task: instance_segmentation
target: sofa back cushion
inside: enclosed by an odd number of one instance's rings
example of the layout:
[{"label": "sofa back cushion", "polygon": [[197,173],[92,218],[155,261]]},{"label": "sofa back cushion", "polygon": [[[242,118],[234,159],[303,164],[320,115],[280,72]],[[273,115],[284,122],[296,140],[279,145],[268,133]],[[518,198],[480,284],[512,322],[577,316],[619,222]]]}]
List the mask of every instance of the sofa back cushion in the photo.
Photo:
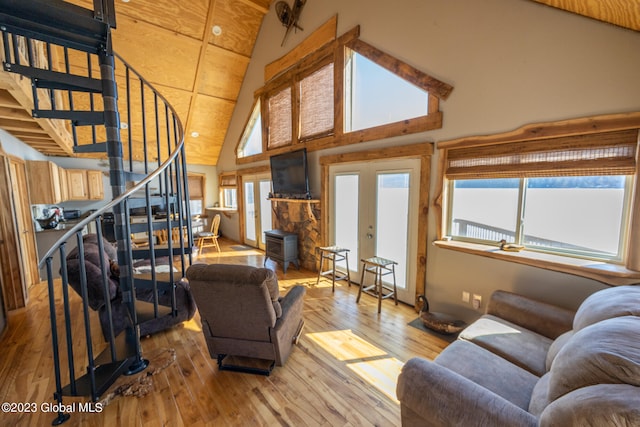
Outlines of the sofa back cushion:
[{"label": "sofa back cushion", "polygon": [[636,285],[618,286],[605,289],[597,292],[586,298],[580,306],[575,315],[573,323],[573,330],[577,331],[602,320],[623,316],[640,316],[640,286]]},{"label": "sofa back cushion", "polygon": [[549,382],[549,401],[553,401],[574,390],[597,384],[629,384],[640,388],[640,317],[632,316],[626,316],[601,321],[578,331],[570,338],[558,353],[551,367]]}]

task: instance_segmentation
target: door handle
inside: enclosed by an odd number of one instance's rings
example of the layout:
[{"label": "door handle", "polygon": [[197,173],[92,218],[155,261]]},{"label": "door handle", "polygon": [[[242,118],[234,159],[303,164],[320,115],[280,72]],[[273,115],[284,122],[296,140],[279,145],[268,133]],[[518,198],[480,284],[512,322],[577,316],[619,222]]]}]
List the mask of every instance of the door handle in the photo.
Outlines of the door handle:
[{"label": "door handle", "polygon": [[368,239],[373,239],[373,234],[369,233],[366,234],[368,235],[366,235]]}]

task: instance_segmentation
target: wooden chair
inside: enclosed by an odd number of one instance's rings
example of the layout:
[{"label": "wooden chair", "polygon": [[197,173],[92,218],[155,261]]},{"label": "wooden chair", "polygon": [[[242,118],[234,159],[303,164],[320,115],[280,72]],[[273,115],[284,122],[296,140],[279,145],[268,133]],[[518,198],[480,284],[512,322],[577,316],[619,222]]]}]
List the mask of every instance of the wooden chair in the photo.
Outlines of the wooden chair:
[{"label": "wooden chair", "polygon": [[[216,214],[213,218],[211,222],[211,226],[210,231],[206,232],[205,231],[197,233],[199,253],[202,253],[202,249],[205,247],[216,247],[218,252],[222,252],[218,243],[220,218],[221,220],[220,214]],[[208,243],[204,244],[206,240]]]}]

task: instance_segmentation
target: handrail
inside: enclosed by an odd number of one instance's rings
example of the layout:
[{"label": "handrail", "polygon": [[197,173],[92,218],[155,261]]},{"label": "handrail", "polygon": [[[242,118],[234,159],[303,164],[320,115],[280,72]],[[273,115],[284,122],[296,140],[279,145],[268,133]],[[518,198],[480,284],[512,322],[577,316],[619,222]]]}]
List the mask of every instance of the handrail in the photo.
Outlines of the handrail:
[{"label": "handrail", "polygon": [[136,185],[94,212],[81,221],[76,224],[61,236],[39,261],[38,268],[44,268],[47,258],[52,257],[62,244],[72,237],[72,236],[105,212],[115,206],[121,203],[135,193],[143,188],[150,182],[161,174],[177,157],[184,145],[184,128],[175,110],[165,97],[160,94],[154,86],[145,79],[119,55],[113,51],[114,56],[118,58],[127,67],[159,97],[170,110],[174,118],[174,123],[177,127],[180,140],[175,149],[170,154],[168,158],[155,170],[148,175]]}]

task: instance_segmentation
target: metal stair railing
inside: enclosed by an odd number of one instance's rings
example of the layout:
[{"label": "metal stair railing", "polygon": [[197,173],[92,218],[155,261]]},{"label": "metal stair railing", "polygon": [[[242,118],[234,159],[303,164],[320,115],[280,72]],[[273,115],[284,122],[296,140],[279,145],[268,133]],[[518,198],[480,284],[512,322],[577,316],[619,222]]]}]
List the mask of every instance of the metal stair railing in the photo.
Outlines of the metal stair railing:
[{"label": "metal stair railing", "polygon": [[[94,0],[95,12],[55,0],[0,0],[1,51],[4,70],[29,77],[32,81],[33,115],[40,118],[69,120],[74,150],[79,153],[107,153],[113,199],[69,229],[40,260],[39,267],[46,269],[49,298],[55,380],[54,399],[62,404],[63,395],[88,396],[95,402],[120,375],[137,372],[147,367],[140,346],[139,326],[142,321],[167,315],[176,316],[175,284],[192,261],[193,236],[191,222],[183,127],[174,109],[158,91],[128,64],[111,50],[110,29],[115,23],[112,0]],[[100,256],[100,279],[107,318],[107,342],[96,339],[101,335],[96,327],[95,312],[90,311],[88,281],[84,257],[84,235],[86,228],[95,228]],[[112,212],[114,216],[120,291],[130,320],[124,334],[114,334],[113,309],[110,293],[111,267],[104,255],[106,216]],[[81,302],[71,296],[67,265],[68,247],[77,246],[80,274],[79,291]],[[134,276],[134,259],[147,258],[152,279],[137,280]],[[136,289],[153,289],[151,308],[143,315],[138,312],[146,304],[136,301]],[[158,257],[168,257],[168,279],[161,281],[156,272]],[[131,224],[131,209],[143,208],[146,224]],[[132,233],[146,233],[147,240],[143,249],[132,246]],[[159,292],[171,292],[170,311],[158,303]],[[165,229],[169,237],[165,246],[156,242],[155,232]],[[70,417],[60,410],[53,425],[64,423]],[[164,220],[154,221],[154,206],[164,210]],[[53,264],[58,258],[60,279],[56,277]],[[76,337],[78,324],[82,324],[83,337]],[[175,243],[171,237],[177,227],[179,237]],[[69,384],[63,388],[61,379],[69,376]],[[180,275],[174,273],[174,265],[180,265]],[[122,144],[121,133],[126,133],[126,145]],[[128,157],[125,163],[123,155],[126,147]],[[120,117],[127,117],[127,121],[121,124]]]}]

